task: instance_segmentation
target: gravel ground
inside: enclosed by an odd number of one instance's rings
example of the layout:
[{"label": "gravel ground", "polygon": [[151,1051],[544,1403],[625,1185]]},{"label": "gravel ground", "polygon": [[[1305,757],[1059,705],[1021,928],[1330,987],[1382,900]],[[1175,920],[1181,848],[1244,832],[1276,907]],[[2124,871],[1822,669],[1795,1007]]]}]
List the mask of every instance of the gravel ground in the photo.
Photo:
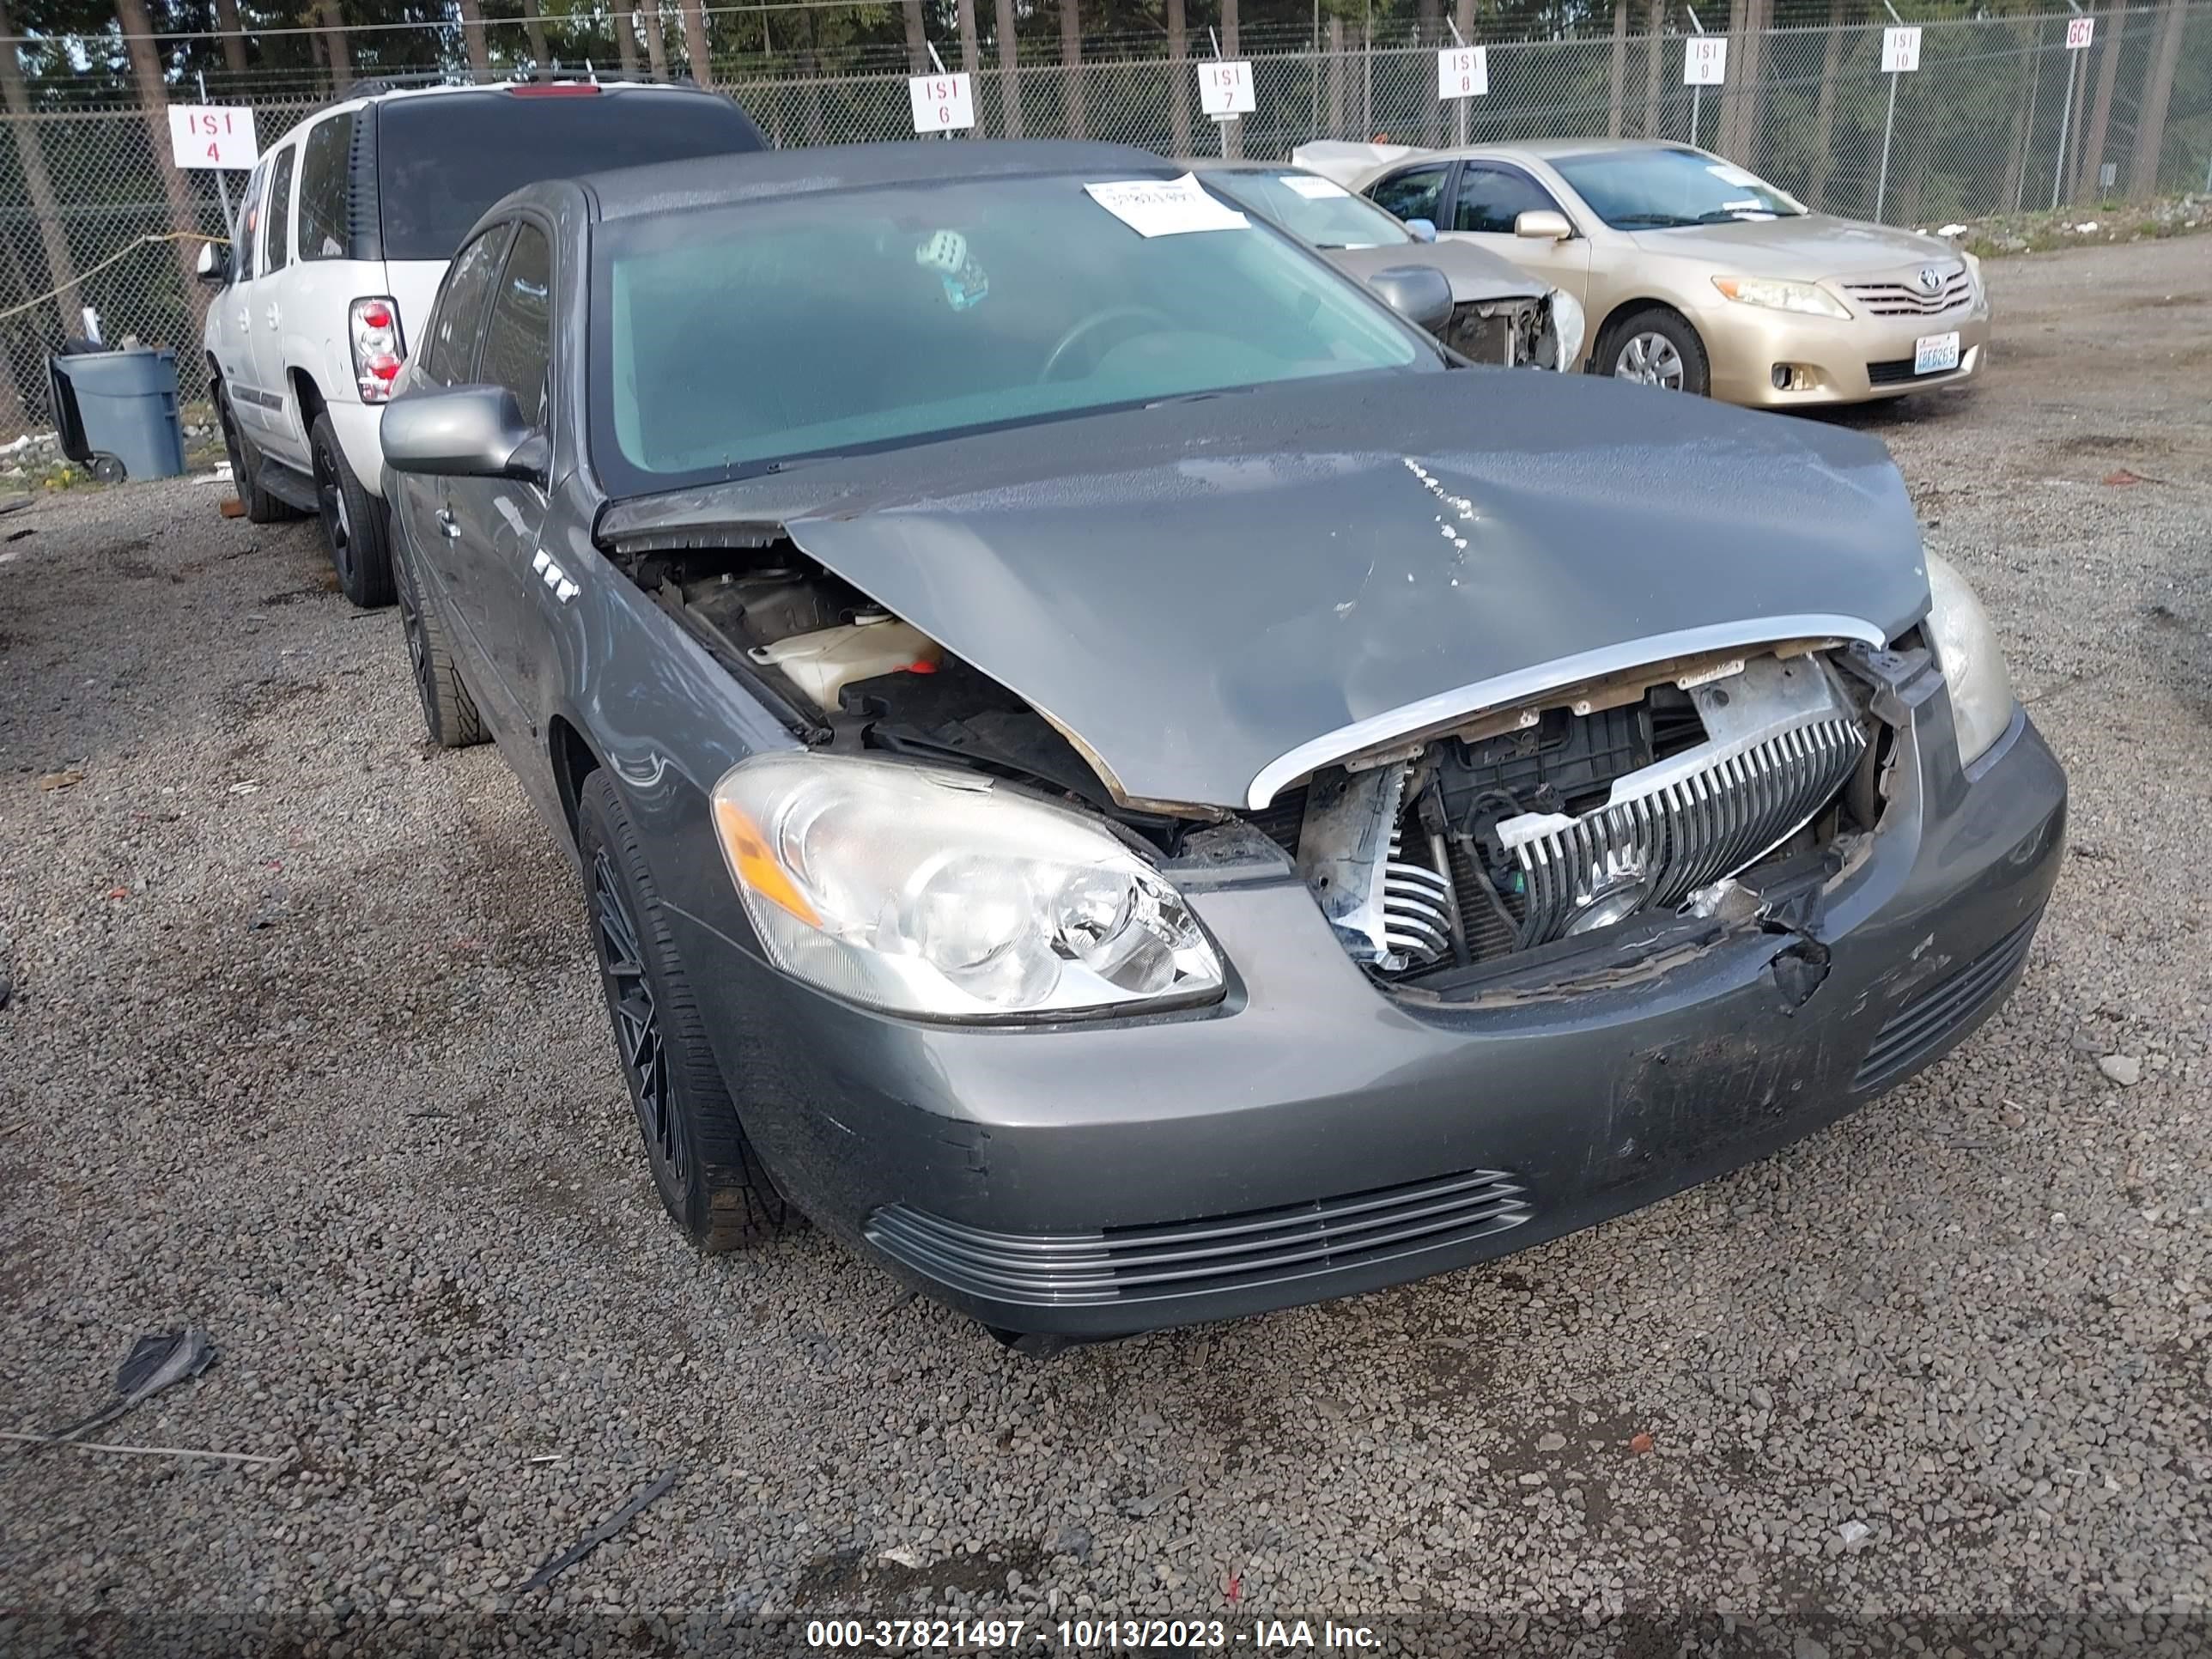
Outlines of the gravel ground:
[{"label": "gravel ground", "polygon": [[[2212,1597],[2212,988],[2203,829],[2212,795],[2212,273],[2197,241],[2073,252],[1993,265],[1998,355],[1977,391],[1848,418],[1893,444],[1937,546],[1971,573],[2006,635],[2016,683],[2073,774],[2072,854],[2020,993],[1960,1055],[1791,1152],[1629,1218],[1489,1267],[1371,1297],[1030,1361],[816,1235],[742,1258],[698,1259],[658,1210],[611,1060],[572,878],[493,751],[425,755],[392,613],[357,616],[333,592],[312,529],[223,520],[203,482],[71,495],[0,520],[0,956],[14,987],[0,1026],[0,1387],[9,1430],[47,1428],[92,1409],[133,1338],[189,1319],[213,1334],[218,1364],[102,1432],[109,1441],[288,1456],[240,1467],[67,1451],[0,1452],[0,1648],[385,1652],[442,1639],[672,1651],[709,1638],[801,1648],[804,1626],[746,1624],[765,1614],[981,1613],[1380,1619],[1412,1650],[1587,1632],[1607,1652],[1693,1615],[2184,1617]],[[516,1593],[538,1564],[672,1468],[674,1489],[547,1592]]]}]

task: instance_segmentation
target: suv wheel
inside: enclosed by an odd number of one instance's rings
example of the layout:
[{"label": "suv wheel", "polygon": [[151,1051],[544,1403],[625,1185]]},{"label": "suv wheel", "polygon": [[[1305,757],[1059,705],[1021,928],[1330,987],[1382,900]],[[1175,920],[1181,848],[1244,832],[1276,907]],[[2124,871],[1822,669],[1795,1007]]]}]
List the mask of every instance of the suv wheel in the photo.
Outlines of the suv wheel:
[{"label": "suv wheel", "polygon": [[627,808],[604,770],[594,770],[579,789],[579,837],[590,927],[606,1006],[654,1184],[668,1212],[702,1249],[717,1253],[763,1243],[803,1219],[775,1188],[747,1139],[705,1036],[697,1008]]},{"label": "suv wheel", "polygon": [[227,389],[216,383],[216,407],[234,489],[250,523],[264,524],[300,517],[296,510],[263,489],[258,480],[259,456],[239,429]]},{"label": "suv wheel", "polygon": [[311,429],[313,470],[321,520],[342,591],[357,607],[375,608],[392,604],[395,597],[392,565],[382,504],[362,486],[348,463],[327,411],[318,415]]},{"label": "suv wheel", "polygon": [[424,598],[403,538],[395,535],[391,550],[396,594],[410,665],[428,738],[441,748],[456,748],[483,743],[488,735],[477,708],[455,665],[444,620]]}]

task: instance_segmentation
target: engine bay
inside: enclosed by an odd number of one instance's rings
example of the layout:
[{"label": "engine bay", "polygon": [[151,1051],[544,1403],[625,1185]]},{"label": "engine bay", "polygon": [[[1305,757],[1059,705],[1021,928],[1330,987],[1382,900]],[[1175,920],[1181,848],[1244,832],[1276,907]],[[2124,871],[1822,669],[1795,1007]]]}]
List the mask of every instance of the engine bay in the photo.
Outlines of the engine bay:
[{"label": "engine bay", "polygon": [[1003,777],[1109,818],[1170,860],[1195,835],[1239,819],[1275,843],[1305,882],[1346,951],[1378,979],[1419,982],[1654,915],[1711,915],[1737,878],[1874,828],[1882,733],[1859,685],[1829,660],[1835,641],[1797,641],[1760,650],[1660,663],[1601,685],[1567,688],[1528,704],[1474,714],[1454,731],[1322,769],[1259,811],[1143,811],[1117,799],[1070,736],[1023,699],[788,546],[652,551],[633,565],[634,578],[819,749],[893,754]]}]

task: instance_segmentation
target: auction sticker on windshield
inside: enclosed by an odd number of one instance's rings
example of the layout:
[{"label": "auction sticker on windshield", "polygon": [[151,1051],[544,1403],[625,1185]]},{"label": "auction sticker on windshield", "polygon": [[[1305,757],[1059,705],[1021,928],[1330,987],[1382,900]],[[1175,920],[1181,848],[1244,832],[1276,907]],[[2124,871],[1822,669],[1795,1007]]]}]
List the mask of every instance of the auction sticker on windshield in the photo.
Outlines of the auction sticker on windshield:
[{"label": "auction sticker on windshield", "polygon": [[1134,180],[1085,185],[1085,191],[1100,205],[1143,236],[1150,237],[1204,231],[1247,229],[1249,223],[1244,215],[1224,206],[1200,185],[1194,176],[1189,173],[1169,180]]},{"label": "auction sticker on windshield", "polygon": [[1954,369],[1959,366],[1960,359],[1960,335],[1955,331],[1918,338],[1916,342],[1914,374],[1917,375]]}]

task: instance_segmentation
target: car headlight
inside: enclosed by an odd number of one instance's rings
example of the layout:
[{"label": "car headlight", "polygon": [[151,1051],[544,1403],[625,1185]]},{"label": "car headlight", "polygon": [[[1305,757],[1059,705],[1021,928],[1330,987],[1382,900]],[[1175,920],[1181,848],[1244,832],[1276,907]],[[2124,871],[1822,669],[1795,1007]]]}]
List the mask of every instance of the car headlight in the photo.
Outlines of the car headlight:
[{"label": "car headlight", "polygon": [[1218,954],[1174,886],[1099,822],[978,775],[877,759],[775,752],[739,763],[714,788],[713,807],[719,839],[752,924],[777,967],[833,994],[887,1011],[936,1018],[988,1020],[1211,1000],[1221,995],[1224,974]]},{"label": "car headlight", "polygon": [[1850,313],[1843,303],[1815,283],[1760,277],[1716,276],[1711,279],[1715,287],[1729,300],[1759,307],[1848,320]]},{"label": "car headlight", "polygon": [[1562,372],[1572,372],[1580,362],[1586,331],[1585,313],[1580,303],[1565,289],[1553,289],[1550,298],[1552,327],[1558,343],[1553,367]]},{"label": "car headlight", "polygon": [[2010,726],[2014,700],[1996,633],[1973,592],[1958,571],[1939,555],[1923,556],[1932,597],[1926,629],[1940,670],[1947,682],[1961,763],[1969,765],[1987,751]]}]

